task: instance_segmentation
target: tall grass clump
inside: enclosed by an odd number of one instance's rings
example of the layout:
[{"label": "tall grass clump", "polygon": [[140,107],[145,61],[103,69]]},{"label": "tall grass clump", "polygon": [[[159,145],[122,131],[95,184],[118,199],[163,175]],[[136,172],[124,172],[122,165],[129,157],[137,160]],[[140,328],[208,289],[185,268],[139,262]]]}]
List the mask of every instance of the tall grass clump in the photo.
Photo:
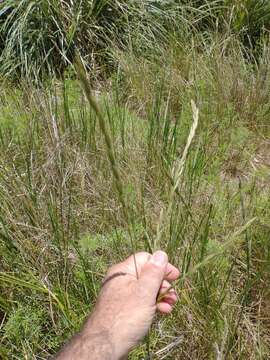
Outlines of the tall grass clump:
[{"label": "tall grass clump", "polygon": [[130,11],[128,2],[118,1],[81,1],[77,2],[56,0],[28,1],[24,0],[20,2],[10,0],[0,3],[1,49],[1,70],[4,74],[42,77],[47,74],[62,74],[64,70],[74,59],[75,49],[80,50],[87,60],[89,66],[94,67],[98,53],[101,59],[110,42],[119,36],[127,23]]},{"label": "tall grass clump", "polygon": [[11,78],[26,77],[37,80],[53,75],[61,75],[74,63],[76,50],[81,54],[88,69],[94,77],[108,77],[117,67],[117,63],[111,53],[116,46],[121,49],[130,49],[136,54],[149,53],[150,48],[152,55],[159,56],[159,46],[163,46],[176,36],[183,42],[190,42],[193,35],[198,34],[207,40],[212,32],[223,34],[238,36],[245,48],[260,51],[263,44],[267,39],[270,17],[269,5],[267,1],[242,0],[238,1],[230,0],[226,1],[214,0],[193,1],[189,0],[157,1],[147,0],[125,1],[120,0],[116,1],[106,0],[77,1],[47,0],[29,2],[25,0],[19,2],[12,0],[0,2],[0,73]]},{"label": "tall grass clump", "polygon": [[130,359],[268,359],[270,355],[270,269],[269,220],[270,216],[269,153],[270,56],[267,37],[268,3],[263,1],[151,1],[82,1],[76,2],[48,1],[16,2],[11,0],[0,3],[0,73],[5,79],[0,88],[0,357],[4,359],[44,359],[54,355],[61,346],[81,325],[93,307],[107,267],[136,251],[153,251],[160,247],[168,252],[169,258],[181,271],[180,280],[174,284],[180,299],[172,315],[163,319],[157,317],[147,340],[130,354]]},{"label": "tall grass clump", "polygon": [[108,59],[109,49],[112,43],[116,43],[120,46],[127,44],[130,32],[136,29],[143,32],[147,40],[147,33],[150,37],[154,27],[147,19],[148,14],[142,1],[121,1],[99,0],[72,2],[74,1],[46,0],[29,2],[25,0],[20,2],[10,0],[0,3],[1,50],[0,67],[2,73],[9,76],[24,76],[38,78],[51,74],[61,75],[64,71],[74,60],[75,50],[79,51],[86,61],[88,68],[99,72],[99,67],[104,74],[112,66]]},{"label": "tall grass clump", "polygon": [[198,43],[201,38],[196,35],[191,43],[186,45],[174,38],[163,47],[159,45],[159,57],[118,48],[111,52],[119,66],[110,80],[95,88],[96,83],[82,71],[78,80],[68,77],[52,81],[50,86],[34,88],[27,81],[19,87],[7,83],[1,87],[0,144],[0,306],[1,358],[46,358],[54,354],[65,340],[79,328],[95,302],[102,279],[108,266],[137,250],[152,251],[159,247],[167,251],[172,262],[181,269],[181,279],[175,285],[179,295],[179,301],[172,316],[155,321],[147,345],[143,343],[130,354],[130,360],[144,358],[148,355],[158,359],[209,359],[268,359],[270,352],[269,314],[269,190],[269,86],[269,52],[266,46],[256,65],[248,62],[238,37],[222,38],[215,33],[207,41]]}]

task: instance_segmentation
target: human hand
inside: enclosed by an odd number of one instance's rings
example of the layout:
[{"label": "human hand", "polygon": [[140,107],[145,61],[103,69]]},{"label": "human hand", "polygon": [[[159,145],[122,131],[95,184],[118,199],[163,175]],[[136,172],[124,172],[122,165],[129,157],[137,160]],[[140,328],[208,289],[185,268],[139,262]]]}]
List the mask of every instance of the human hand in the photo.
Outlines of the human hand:
[{"label": "human hand", "polygon": [[177,300],[176,292],[171,287],[170,282],[176,280],[179,276],[179,271],[172,265],[168,261],[167,254],[161,251],[157,251],[152,255],[145,252],[138,253],[123,262],[111,267],[106,276],[94,310],[86,322],[80,333],[74,336],[73,340],[58,354],[56,360],[117,360],[121,359],[145,336],[153,321],[156,311],[158,311],[163,314],[169,314]]},{"label": "human hand", "polygon": [[[110,341],[114,348],[115,359],[120,358],[129,352],[146,334],[152,323],[155,314],[157,310],[163,314],[169,314],[177,300],[177,296],[175,290],[171,288],[170,282],[176,280],[179,276],[179,271],[172,265],[168,261],[167,254],[161,251],[157,251],[152,255],[145,252],[138,253],[123,262],[113,266],[108,272],[98,299],[96,307],[88,322],[88,326],[93,329],[102,329],[106,331]],[[157,303],[158,297],[162,299]]]}]

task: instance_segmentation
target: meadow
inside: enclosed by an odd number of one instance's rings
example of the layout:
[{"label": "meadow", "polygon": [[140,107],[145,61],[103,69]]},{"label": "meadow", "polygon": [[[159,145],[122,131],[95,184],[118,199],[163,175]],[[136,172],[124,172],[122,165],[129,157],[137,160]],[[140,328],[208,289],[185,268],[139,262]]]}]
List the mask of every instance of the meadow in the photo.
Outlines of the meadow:
[{"label": "meadow", "polygon": [[137,1],[136,6],[130,1],[70,2],[54,1],[28,2],[24,0],[14,9],[14,0],[0,4],[0,192],[0,359],[48,359],[79,328],[93,307],[107,268],[135,251],[154,251],[161,248],[167,252],[172,263],[181,269],[181,277],[175,286],[180,299],[169,317],[157,317],[146,340],[130,354],[130,359],[216,359],[266,359],[270,358],[270,197],[270,122],[270,54],[267,27],[270,23],[270,6],[265,1]]}]

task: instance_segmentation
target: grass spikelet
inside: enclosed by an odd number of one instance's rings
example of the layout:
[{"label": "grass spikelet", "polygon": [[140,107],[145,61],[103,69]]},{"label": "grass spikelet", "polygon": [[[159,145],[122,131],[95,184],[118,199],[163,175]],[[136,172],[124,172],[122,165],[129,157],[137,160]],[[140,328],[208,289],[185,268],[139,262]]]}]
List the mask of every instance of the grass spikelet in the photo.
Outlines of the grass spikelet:
[{"label": "grass spikelet", "polygon": [[195,135],[198,124],[199,118],[199,110],[193,100],[191,102],[192,109],[193,121],[187,140],[182,156],[180,160],[176,160],[172,168],[171,175],[172,183],[171,190],[169,196],[169,201],[166,210],[162,208],[160,212],[159,221],[157,225],[157,232],[154,245],[154,249],[157,249],[160,245],[160,241],[162,237],[164,231],[164,227],[165,227],[171,213],[172,208],[174,201],[174,196],[178,189],[180,183],[186,160],[192,141]]}]

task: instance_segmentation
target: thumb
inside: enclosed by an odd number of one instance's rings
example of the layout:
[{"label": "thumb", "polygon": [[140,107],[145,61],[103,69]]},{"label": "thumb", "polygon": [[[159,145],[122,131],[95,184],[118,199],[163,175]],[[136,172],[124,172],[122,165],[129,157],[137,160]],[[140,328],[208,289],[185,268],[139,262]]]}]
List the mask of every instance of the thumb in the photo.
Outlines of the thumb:
[{"label": "thumb", "polygon": [[156,298],[165,275],[167,267],[168,261],[168,257],[166,253],[162,251],[156,251],[151,257],[149,261],[142,267],[141,272],[139,279],[140,286],[144,289],[144,293],[150,298],[153,303],[156,303]]}]

